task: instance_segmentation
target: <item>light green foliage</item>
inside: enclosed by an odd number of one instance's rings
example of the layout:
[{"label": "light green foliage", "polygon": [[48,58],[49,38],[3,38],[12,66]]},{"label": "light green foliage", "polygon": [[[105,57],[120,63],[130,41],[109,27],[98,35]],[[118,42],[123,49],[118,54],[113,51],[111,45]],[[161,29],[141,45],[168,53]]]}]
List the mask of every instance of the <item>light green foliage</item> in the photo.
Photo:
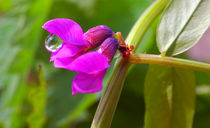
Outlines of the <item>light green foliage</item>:
[{"label": "light green foliage", "polygon": [[148,128],[190,128],[192,127],[195,105],[195,80],[194,73],[190,70],[179,68],[175,68],[167,66],[150,65],[150,67],[145,80],[145,86],[144,93],[146,106],[145,121],[145,127]]},{"label": "light green foliage", "polygon": [[159,26],[157,30],[157,41],[158,47],[161,53],[167,52],[168,55],[176,55],[182,53],[190,48],[196,43],[198,42],[198,41],[210,24],[210,0],[173,0],[170,5],[165,12],[160,22]]}]

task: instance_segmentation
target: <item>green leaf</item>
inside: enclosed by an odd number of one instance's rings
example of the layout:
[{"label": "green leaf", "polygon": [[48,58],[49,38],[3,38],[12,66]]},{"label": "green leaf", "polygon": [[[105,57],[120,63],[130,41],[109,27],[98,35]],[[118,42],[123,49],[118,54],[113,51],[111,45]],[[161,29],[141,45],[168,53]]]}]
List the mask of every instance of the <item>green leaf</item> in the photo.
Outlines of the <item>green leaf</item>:
[{"label": "green leaf", "polygon": [[195,105],[195,80],[194,73],[190,70],[179,68],[170,67],[168,66],[150,65],[150,67],[146,77],[144,94],[145,96],[146,109],[145,118],[145,128],[154,128],[152,127],[159,128],[191,128],[193,120]]},{"label": "green leaf", "polygon": [[210,0],[173,0],[173,1],[167,9],[162,18],[158,28],[157,31],[157,42],[159,50],[162,53],[166,53],[169,55],[176,55],[182,53],[190,48],[196,43],[197,43],[200,38],[203,34],[210,24]]},{"label": "green leaf", "polygon": [[46,83],[42,69],[41,65],[39,68],[39,82],[40,86],[33,88],[30,93],[29,101],[31,102],[33,109],[33,110],[29,116],[28,115],[28,119],[29,127],[32,128],[42,128],[44,124],[45,120],[45,116],[46,102]]}]

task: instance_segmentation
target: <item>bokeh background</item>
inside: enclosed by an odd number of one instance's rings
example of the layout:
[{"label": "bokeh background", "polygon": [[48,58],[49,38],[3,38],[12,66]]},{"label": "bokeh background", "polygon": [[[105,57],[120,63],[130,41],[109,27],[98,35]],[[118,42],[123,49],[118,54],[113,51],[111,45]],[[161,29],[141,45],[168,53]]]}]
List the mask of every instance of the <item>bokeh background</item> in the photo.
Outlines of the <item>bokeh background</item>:
[{"label": "bokeh background", "polygon": [[[47,21],[54,18],[70,18],[80,24],[84,32],[90,28],[99,25],[106,25],[116,32],[120,31],[125,38],[137,19],[142,13],[154,0],[0,0],[0,128],[86,128],[90,126],[102,92],[95,94],[78,94],[74,96],[71,95],[71,83],[76,73],[67,70],[54,68],[52,63],[48,62],[51,54],[44,49],[44,41],[49,33],[40,27]],[[128,73],[112,125],[112,128],[135,128],[144,126],[144,103],[143,90],[144,80],[148,65],[144,64],[139,64],[131,67]],[[196,71],[197,87],[196,114],[195,112],[194,128],[209,128],[210,124],[210,74]],[[210,62],[210,54],[209,49],[203,50],[206,47],[210,47],[210,34],[208,30],[205,35],[205,39],[202,40],[186,54],[179,55],[183,58],[197,59],[201,61]],[[151,26],[143,40],[138,52],[159,54],[155,42],[155,30],[160,18],[158,18]],[[112,68],[110,68],[103,82],[106,86]],[[39,72],[39,64],[43,68],[42,72]]]}]

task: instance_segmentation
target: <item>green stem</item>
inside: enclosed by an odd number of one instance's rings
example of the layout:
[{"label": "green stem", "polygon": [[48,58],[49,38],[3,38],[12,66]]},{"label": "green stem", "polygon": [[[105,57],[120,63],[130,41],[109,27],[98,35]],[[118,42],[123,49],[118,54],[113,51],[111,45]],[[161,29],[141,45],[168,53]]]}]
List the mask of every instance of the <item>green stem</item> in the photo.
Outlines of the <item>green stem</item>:
[{"label": "green stem", "polygon": [[144,63],[149,64],[154,64],[167,65],[171,66],[187,68],[197,70],[208,72],[210,72],[210,64],[206,63],[200,62],[189,60],[177,58],[171,57],[163,57],[160,55],[143,54],[132,54],[132,55],[128,57],[130,58],[128,60],[130,64]]},{"label": "green stem", "polygon": [[101,99],[99,104],[95,115],[92,123],[91,128],[108,128],[112,125],[111,124],[119,99],[123,85],[126,75],[127,70],[129,66],[129,63],[121,58],[116,62],[116,64],[114,70],[104,93]]},{"label": "green stem", "polygon": [[142,15],[137,21],[131,30],[125,42],[130,46],[130,45],[134,45],[136,47],[133,52],[135,52],[140,44],[141,41],[146,32],[153,22],[162,12],[169,3],[172,0],[158,0],[152,4]]},{"label": "green stem", "polygon": [[[96,112],[92,123],[91,128],[108,128],[112,125],[111,124],[119,99],[123,85],[126,75],[127,70],[129,66],[129,64],[125,58],[120,58],[116,63],[111,76],[104,92],[101,99]],[[135,48],[133,52],[135,52],[135,49],[138,49],[139,44],[150,25],[163,10],[168,4],[171,0],[158,0],[152,4],[139,19],[133,27],[128,36],[126,40],[127,44],[129,45],[134,44]]]}]

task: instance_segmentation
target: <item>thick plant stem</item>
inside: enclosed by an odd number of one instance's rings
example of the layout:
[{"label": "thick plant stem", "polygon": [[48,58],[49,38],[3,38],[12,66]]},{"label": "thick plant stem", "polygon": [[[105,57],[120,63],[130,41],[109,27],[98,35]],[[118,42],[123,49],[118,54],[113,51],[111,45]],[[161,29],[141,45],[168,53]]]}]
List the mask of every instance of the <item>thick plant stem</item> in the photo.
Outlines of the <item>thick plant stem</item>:
[{"label": "thick plant stem", "polygon": [[114,70],[104,93],[101,99],[96,112],[92,123],[91,128],[109,128],[111,125],[112,120],[118,103],[121,92],[126,75],[127,70],[129,66],[127,60],[121,58],[117,60]]},{"label": "thick plant stem", "polygon": [[129,56],[129,58],[128,60],[130,64],[144,63],[149,64],[154,64],[167,65],[171,66],[187,68],[197,70],[208,72],[210,72],[210,64],[196,61],[189,60],[177,58],[171,57],[163,57],[160,55],[143,54],[132,54],[133,55]]},{"label": "thick plant stem", "polygon": [[170,2],[172,0],[156,0],[142,15],[137,21],[131,30],[125,42],[129,45],[134,45],[136,47],[133,52],[135,53],[135,51],[138,47],[140,44],[140,43],[148,29],[156,18],[158,17]]},{"label": "thick plant stem", "polygon": [[[129,64],[126,59],[120,58],[116,63],[111,76],[105,90],[104,94],[103,94],[96,112],[92,123],[91,128],[109,128],[111,125],[112,120],[118,103],[121,92],[126,75],[127,70],[129,66]],[[134,45],[135,47],[134,51],[135,53],[135,49],[138,49],[138,47],[144,35],[151,24],[164,9],[168,4],[171,0],[157,0],[147,9],[135,24],[129,34],[125,42],[129,45]]]}]

